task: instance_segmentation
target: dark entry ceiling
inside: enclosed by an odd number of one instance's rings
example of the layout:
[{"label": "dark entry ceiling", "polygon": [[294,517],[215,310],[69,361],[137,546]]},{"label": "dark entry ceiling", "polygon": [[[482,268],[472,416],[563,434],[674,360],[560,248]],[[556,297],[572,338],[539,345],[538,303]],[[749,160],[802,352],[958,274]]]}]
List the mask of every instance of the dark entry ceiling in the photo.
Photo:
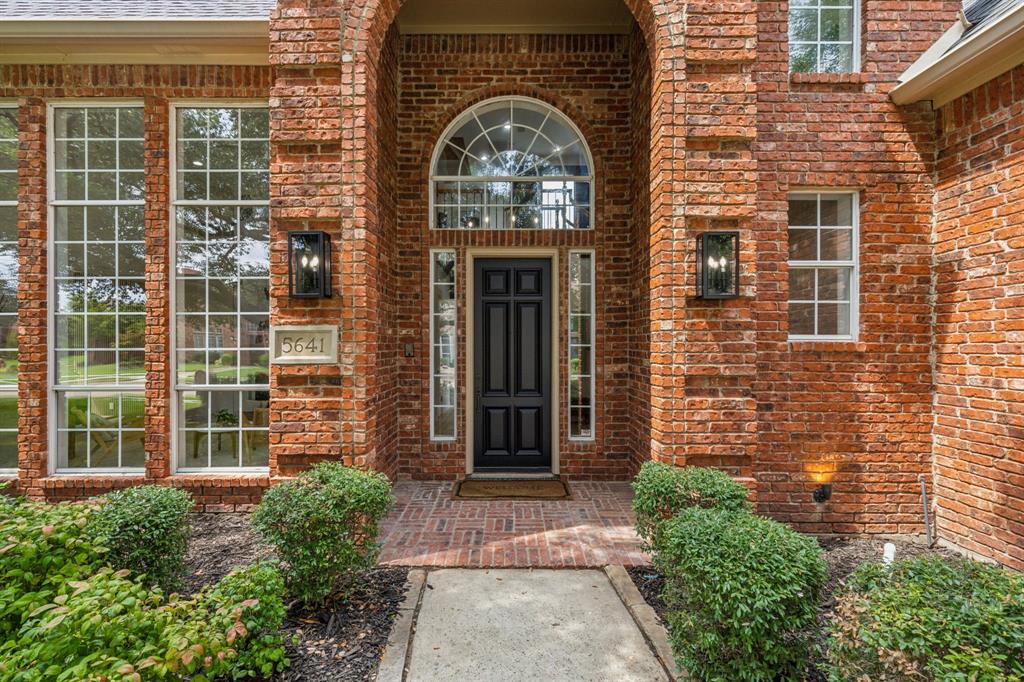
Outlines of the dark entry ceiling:
[{"label": "dark entry ceiling", "polygon": [[633,17],[622,0],[514,0],[510,2],[483,2],[479,0],[406,0],[397,18],[399,30],[405,33],[628,33]]}]

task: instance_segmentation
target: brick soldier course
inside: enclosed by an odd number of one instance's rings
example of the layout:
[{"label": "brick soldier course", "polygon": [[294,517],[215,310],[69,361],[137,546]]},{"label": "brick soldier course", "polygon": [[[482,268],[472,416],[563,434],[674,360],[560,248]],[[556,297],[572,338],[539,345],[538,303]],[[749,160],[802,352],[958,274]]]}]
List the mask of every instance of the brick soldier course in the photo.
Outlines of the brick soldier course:
[{"label": "brick soldier course", "polygon": [[[854,73],[789,73],[788,3],[626,0],[633,29],[607,34],[522,33],[403,33],[396,24],[398,0],[282,0],[269,6],[265,64],[0,64],[0,101],[18,105],[19,371],[18,471],[7,476],[35,499],[72,499],[144,482],[187,487],[205,510],[250,510],[266,487],[325,458],[382,471],[394,479],[453,480],[466,476],[466,289],[457,290],[458,414],[455,441],[430,439],[430,252],[441,247],[456,252],[457,281],[466,282],[468,249],[546,248],[559,255],[557,280],[567,282],[570,250],[593,249],[596,274],[594,439],[570,440],[564,395],[555,396],[560,476],[596,486],[629,479],[646,459],[722,468],[749,485],[760,511],[812,533],[920,534],[923,526],[920,480],[924,479],[942,541],[1024,568],[1024,191],[1024,74],[1020,65],[935,108],[924,97],[898,105],[892,95],[903,74],[960,19],[961,2],[858,2],[860,68]],[[270,114],[270,324],[333,325],[339,330],[338,364],[271,366],[269,467],[259,473],[179,473],[174,470],[170,220],[171,102],[266,101]],[[54,474],[47,426],[49,405],[47,103],[67,99],[119,98],[144,101],[146,168],[145,472],[131,475]],[[528,97],[549,104],[577,125],[593,154],[594,229],[538,231],[429,230],[431,154],[448,124],[476,103],[502,96]],[[793,190],[856,191],[859,216],[859,327],[855,341],[790,340],[787,200]],[[307,301],[288,297],[287,232],[322,229],[334,242],[333,298]],[[704,301],[696,296],[695,238],[709,229],[740,232],[740,297]],[[560,386],[569,380],[568,329],[561,322],[555,332]],[[832,499],[815,505],[810,493],[823,482],[832,484]],[[423,511],[405,490],[404,514]],[[567,317],[568,298],[561,292],[558,319]]]}]

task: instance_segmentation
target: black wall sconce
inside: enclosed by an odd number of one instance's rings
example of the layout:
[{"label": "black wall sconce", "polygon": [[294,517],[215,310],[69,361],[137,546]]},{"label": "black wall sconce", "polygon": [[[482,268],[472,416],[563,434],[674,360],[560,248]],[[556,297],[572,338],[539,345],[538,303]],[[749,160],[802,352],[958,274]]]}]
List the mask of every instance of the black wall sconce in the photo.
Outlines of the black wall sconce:
[{"label": "black wall sconce", "polygon": [[697,254],[697,296],[703,299],[727,299],[739,297],[739,232],[706,232],[697,236],[696,250]]},{"label": "black wall sconce", "polygon": [[331,298],[331,244],[330,235],[321,231],[290,231],[288,235],[289,292],[292,298]]},{"label": "black wall sconce", "polygon": [[832,495],[832,484],[822,484],[815,489],[812,494],[813,501],[818,504],[822,504],[830,499]]}]

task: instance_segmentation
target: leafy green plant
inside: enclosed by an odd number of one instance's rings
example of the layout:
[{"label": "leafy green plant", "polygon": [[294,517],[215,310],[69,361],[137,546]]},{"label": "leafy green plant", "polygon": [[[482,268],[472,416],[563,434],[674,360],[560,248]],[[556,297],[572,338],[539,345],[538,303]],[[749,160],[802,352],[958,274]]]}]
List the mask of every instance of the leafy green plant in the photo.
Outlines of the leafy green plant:
[{"label": "leafy green plant", "polygon": [[345,587],[345,582],[374,564],[379,550],[377,543],[379,523],[391,506],[390,484],[384,475],[346,467],[338,463],[327,462],[316,465],[293,480],[274,486],[267,491],[252,517],[253,526],[266,542],[274,546],[281,560],[285,581],[292,595],[310,606],[322,603],[335,591]]},{"label": "leafy green plant", "polygon": [[102,503],[91,524],[91,528],[98,542],[108,549],[107,563],[117,569],[128,569],[149,584],[158,586],[168,594],[178,588],[187,550],[189,531],[188,514],[193,504],[192,495],[179,489],[160,486],[139,486],[111,493],[100,498]]},{"label": "leafy green plant", "polygon": [[928,557],[897,562],[890,565],[868,564],[859,567],[848,579],[829,626],[830,634],[827,654],[830,680],[834,682],[915,680],[1024,681],[1024,576],[995,566],[969,560]]},{"label": "leafy green plant", "polygon": [[16,634],[0,645],[0,679],[11,682],[140,680],[145,679],[186,680],[201,682],[228,677],[240,679],[250,676],[249,666],[255,663],[265,670],[280,669],[287,665],[279,635],[275,638],[266,629],[275,626],[275,616],[283,612],[280,577],[257,589],[251,582],[271,578],[263,568],[226,578],[228,585],[219,585],[193,599],[184,600],[175,595],[165,600],[160,590],[152,591],[129,579],[129,571],[103,568],[91,577],[64,582],[50,601],[34,609]]},{"label": "leafy green plant", "polygon": [[673,648],[678,661],[694,679],[764,681],[799,679],[810,650],[809,632],[816,620],[819,593],[825,581],[826,567],[818,543],[779,523],[743,512],[695,507],[684,509],[657,529],[654,541],[654,563],[666,580],[664,595]]},{"label": "leafy green plant", "polygon": [[27,614],[51,600],[63,583],[89,576],[102,567],[106,550],[102,545],[91,541],[85,530],[100,507],[94,502],[49,504],[23,501],[5,508],[0,517],[0,641],[18,630]]},{"label": "leafy green plant", "polygon": [[200,599],[213,619],[226,620],[231,627],[237,619],[244,625],[246,637],[239,643],[229,641],[237,649],[237,656],[232,662],[232,676],[236,679],[255,677],[267,677],[286,668],[289,662],[285,654],[284,639],[281,630],[286,611],[283,599],[285,588],[283,579],[277,567],[265,562],[233,572],[224,578],[214,587],[204,592]]},{"label": "leafy green plant", "polygon": [[662,462],[648,461],[642,467],[632,484],[634,491],[633,509],[635,513],[637,534],[648,543],[652,542],[657,526],[683,509],[692,507],[717,508],[733,511],[752,511],[753,507],[745,487],[720,470],[698,467],[677,467]]}]

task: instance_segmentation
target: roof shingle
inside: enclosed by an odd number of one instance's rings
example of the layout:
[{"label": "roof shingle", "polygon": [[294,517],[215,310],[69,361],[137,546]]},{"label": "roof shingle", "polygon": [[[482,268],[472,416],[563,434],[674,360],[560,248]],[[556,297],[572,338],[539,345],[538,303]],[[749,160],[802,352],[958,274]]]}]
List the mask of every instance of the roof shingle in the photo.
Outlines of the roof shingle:
[{"label": "roof shingle", "polygon": [[0,19],[105,19],[199,19],[232,18],[263,19],[269,17],[276,4],[276,0],[0,0]]}]

